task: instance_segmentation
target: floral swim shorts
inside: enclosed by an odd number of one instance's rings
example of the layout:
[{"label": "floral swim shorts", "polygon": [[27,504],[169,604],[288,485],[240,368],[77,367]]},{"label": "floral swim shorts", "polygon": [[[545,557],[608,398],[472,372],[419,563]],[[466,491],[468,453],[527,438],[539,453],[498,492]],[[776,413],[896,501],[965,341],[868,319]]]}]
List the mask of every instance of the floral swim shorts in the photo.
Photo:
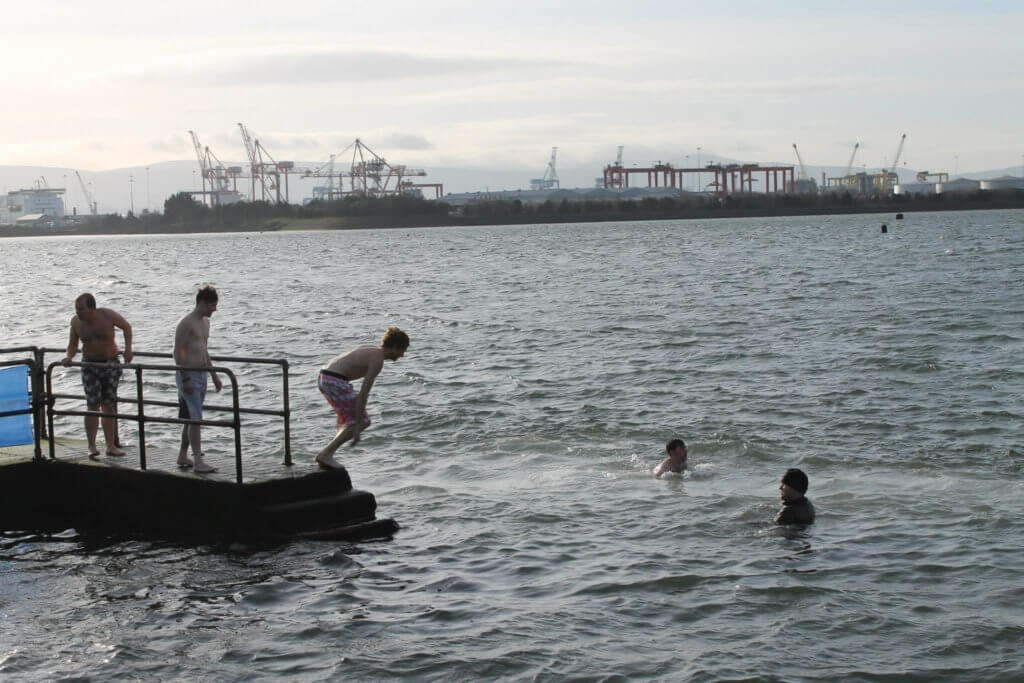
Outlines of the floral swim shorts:
[{"label": "floral swim shorts", "polygon": [[110,407],[116,406],[117,400],[117,388],[122,376],[122,368],[120,363],[116,358],[105,361],[88,361],[96,364],[81,366],[81,372],[82,382],[86,400],[88,406],[98,406],[102,405]]},{"label": "floral swim shorts", "polygon": [[337,416],[337,425],[339,429],[346,425],[354,425],[361,421],[366,426],[370,426],[370,419],[364,408],[361,418],[355,415],[359,396],[350,382],[339,374],[325,370],[321,370],[318,376],[318,388],[325,397]]}]

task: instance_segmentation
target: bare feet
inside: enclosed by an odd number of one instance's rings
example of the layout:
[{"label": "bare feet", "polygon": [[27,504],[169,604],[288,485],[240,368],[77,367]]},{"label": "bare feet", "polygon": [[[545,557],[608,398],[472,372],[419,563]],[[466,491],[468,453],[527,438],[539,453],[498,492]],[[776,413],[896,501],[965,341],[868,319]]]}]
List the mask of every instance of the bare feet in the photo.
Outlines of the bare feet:
[{"label": "bare feet", "polygon": [[122,457],[126,455],[125,451],[120,449],[115,446],[110,448],[109,445],[105,453],[109,456]]},{"label": "bare feet", "polygon": [[320,456],[318,455],[315,460],[320,469],[331,470],[344,469],[343,465],[335,460],[333,456]]},{"label": "bare feet", "polygon": [[201,456],[196,455],[194,458],[194,473],[213,473],[218,471],[217,468],[212,466],[205,462]]},{"label": "bare feet", "polygon": [[94,446],[90,446],[88,450],[88,455],[89,459],[94,460],[98,460],[99,454],[98,449]]},{"label": "bare feet", "polygon": [[187,469],[192,468],[194,464],[193,461],[186,456],[179,456],[177,460],[177,464],[179,468],[184,470]]}]

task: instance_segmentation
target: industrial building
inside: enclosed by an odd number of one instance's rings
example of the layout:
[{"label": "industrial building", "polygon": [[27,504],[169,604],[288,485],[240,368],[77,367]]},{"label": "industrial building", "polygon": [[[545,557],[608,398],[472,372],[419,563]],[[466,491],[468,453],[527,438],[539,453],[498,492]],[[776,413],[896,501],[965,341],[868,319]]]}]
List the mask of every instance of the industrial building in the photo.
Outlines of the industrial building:
[{"label": "industrial building", "polygon": [[8,192],[4,201],[0,207],[0,224],[18,224],[30,223],[42,225],[51,225],[58,224],[63,220],[64,212],[64,204],[62,196],[65,192],[65,188],[54,188],[43,187],[39,188],[23,189]]}]

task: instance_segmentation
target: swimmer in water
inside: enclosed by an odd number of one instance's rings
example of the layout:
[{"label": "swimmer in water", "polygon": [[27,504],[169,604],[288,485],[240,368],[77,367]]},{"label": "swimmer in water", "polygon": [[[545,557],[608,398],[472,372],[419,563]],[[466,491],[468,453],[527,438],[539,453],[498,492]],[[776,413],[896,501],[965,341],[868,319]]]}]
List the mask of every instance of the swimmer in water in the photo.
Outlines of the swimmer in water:
[{"label": "swimmer in water", "polygon": [[680,473],[686,468],[687,458],[687,450],[686,445],[682,439],[675,438],[666,444],[667,457],[654,471],[654,476],[659,477],[666,472]]}]

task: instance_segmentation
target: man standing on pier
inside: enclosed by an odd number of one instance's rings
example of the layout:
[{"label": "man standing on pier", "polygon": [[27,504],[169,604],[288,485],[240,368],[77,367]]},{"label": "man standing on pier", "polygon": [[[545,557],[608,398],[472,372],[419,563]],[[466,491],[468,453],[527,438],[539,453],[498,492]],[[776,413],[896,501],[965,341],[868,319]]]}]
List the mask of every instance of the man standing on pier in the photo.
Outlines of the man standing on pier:
[{"label": "man standing on pier", "polygon": [[[366,409],[369,394],[375,379],[382,368],[384,360],[396,361],[403,357],[409,345],[409,336],[397,327],[389,327],[378,346],[368,345],[358,347],[334,358],[319,371],[318,387],[336,413],[337,419],[337,433],[330,443],[316,455],[316,463],[323,469],[341,469],[342,465],[334,459],[334,454],[341,445],[350,439],[353,445],[359,442],[361,433],[371,424]],[[361,389],[356,393],[351,382],[362,378]]]},{"label": "man standing on pier", "polygon": [[[82,366],[81,376],[88,410],[101,412],[112,415],[116,414],[117,389],[122,373],[115,336],[115,328],[121,329],[124,337],[124,363],[132,363],[132,327],[122,316],[112,309],[97,307],[95,297],[90,293],[83,293],[75,301],[76,315],[71,319],[69,340],[65,358],[61,361],[64,366],[69,366],[82,343],[83,362],[90,363]],[[118,448],[115,421],[110,417],[102,417],[102,423],[107,455],[124,456],[125,452]],[[84,420],[88,444],[89,458],[96,459],[99,455],[96,441],[99,419],[95,416],[86,416]]]},{"label": "man standing on pier", "polygon": [[[195,309],[182,318],[177,325],[174,342],[173,357],[176,365],[191,368],[211,368],[212,364],[208,351],[208,342],[210,330],[210,317],[217,310],[218,292],[208,285],[197,291]],[[207,375],[211,376],[216,391],[220,392],[223,385],[214,370],[188,369],[176,371],[176,382],[179,400],[179,417],[183,419],[202,420],[202,408],[207,386]],[[185,424],[182,428],[181,443],[177,463],[181,469],[193,468],[196,473],[210,473],[218,470],[205,462],[201,446],[201,426],[197,424]],[[188,459],[188,449],[191,444],[193,459]]]}]

